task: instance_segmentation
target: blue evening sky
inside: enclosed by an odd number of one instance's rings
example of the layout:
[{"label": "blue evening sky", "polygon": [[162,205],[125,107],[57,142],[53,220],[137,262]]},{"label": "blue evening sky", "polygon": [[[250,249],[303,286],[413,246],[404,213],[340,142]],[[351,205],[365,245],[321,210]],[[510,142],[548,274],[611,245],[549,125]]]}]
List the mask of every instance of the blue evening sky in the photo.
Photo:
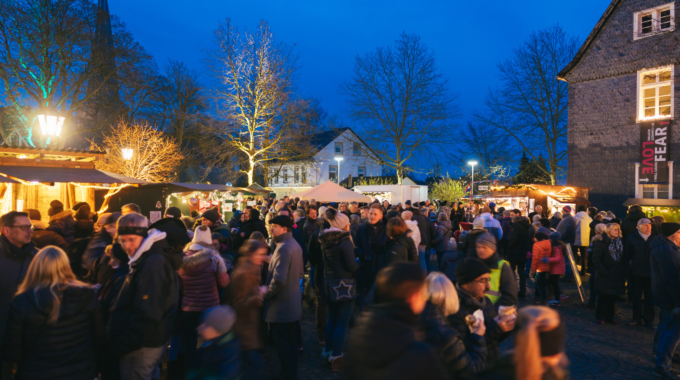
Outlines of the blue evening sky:
[{"label": "blue evening sky", "polygon": [[203,75],[207,75],[202,64],[203,50],[213,47],[212,33],[219,21],[229,17],[236,26],[253,30],[261,19],[269,22],[276,38],[295,47],[300,56],[301,69],[298,75],[298,87],[301,95],[318,97],[329,113],[343,117],[346,107],[345,99],[338,93],[339,84],[350,76],[354,56],[394,43],[402,31],[418,34],[427,45],[435,50],[439,65],[449,77],[452,90],[460,95],[459,104],[465,118],[469,117],[473,108],[481,108],[488,88],[496,85],[496,64],[511,56],[513,48],[521,44],[534,31],[558,24],[569,34],[584,40],[607,8],[611,0],[534,0],[420,1],[386,0],[255,1],[195,0],[191,1],[163,0],[109,0],[110,11],[122,19],[139,42],[154,56],[162,68],[169,58],[182,61]]}]

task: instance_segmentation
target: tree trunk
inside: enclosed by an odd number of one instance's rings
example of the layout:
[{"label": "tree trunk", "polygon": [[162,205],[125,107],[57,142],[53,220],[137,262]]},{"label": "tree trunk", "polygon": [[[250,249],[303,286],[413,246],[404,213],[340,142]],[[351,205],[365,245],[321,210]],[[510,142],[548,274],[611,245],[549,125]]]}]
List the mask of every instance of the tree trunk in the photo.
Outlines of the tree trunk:
[{"label": "tree trunk", "polygon": [[253,184],[253,180],[255,167],[255,163],[252,157],[250,158],[249,159],[249,169],[247,173],[248,179],[248,186],[252,185]]},{"label": "tree trunk", "polygon": [[403,169],[401,165],[398,165],[397,168],[396,173],[397,171],[397,179],[399,185],[403,184]]}]

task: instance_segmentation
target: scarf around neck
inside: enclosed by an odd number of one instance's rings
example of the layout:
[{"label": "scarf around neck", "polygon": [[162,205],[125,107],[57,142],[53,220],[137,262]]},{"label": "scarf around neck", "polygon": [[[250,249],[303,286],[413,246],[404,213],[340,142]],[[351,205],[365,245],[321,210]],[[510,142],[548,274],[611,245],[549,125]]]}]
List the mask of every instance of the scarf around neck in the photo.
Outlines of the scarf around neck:
[{"label": "scarf around neck", "polygon": [[148,230],[148,237],[143,240],[143,241],[133,256],[129,260],[128,264],[132,270],[133,263],[134,263],[141,257],[143,253],[149,250],[155,242],[165,239],[167,235],[166,232],[162,232],[155,229]]},{"label": "scarf around neck", "polygon": [[618,262],[620,261],[623,249],[622,242],[621,238],[617,237],[617,238],[611,240],[611,242],[608,248],[611,256],[614,261]]}]

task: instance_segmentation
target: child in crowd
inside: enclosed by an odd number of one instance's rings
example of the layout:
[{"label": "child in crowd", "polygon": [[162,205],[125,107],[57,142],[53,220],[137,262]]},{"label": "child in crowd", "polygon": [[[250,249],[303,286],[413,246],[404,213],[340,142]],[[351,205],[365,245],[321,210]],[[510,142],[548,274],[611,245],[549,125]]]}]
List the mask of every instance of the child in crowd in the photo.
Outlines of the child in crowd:
[{"label": "child in crowd", "polygon": [[204,342],[195,355],[192,366],[187,375],[187,380],[208,379],[236,379],[240,377],[242,368],[241,367],[240,342],[232,330],[236,320],[236,313],[230,306],[216,306],[205,311],[202,317],[201,323],[198,327],[198,331]]},{"label": "child in crowd", "polygon": [[558,307],[560,306],[561,294],[559,284],[559,277],[565,274],[565,263],[564,256],[566,252],[566,246],[560,239],[560,233],[554,232],[549,236],[552,247],[552,253],[549,259],[550,269],[550,277],[549,281],[554,293],[554,300],[548,302],[550,306]]}]

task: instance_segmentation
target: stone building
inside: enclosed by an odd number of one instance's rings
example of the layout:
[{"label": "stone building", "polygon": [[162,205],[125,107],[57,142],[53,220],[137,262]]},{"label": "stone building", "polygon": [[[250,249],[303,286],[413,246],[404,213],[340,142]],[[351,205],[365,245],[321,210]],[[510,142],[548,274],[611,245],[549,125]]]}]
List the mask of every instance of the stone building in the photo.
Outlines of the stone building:
[{"label": "stone building", "polygon": [[675,23],[675,14],[680,3],[656,0],[613,0],[574,58],[559,74],[559,79],[569,82],[568,125],[568,185],[592,188],[588,196],[594,206],[614,212],[625,218],[625,204],[642,203],[649,206],[680,206],[680,189],[674,189],[673,184],[680,174],[673,170],[673,160],[680,154],[679,133],[674,117],[680,110],[680,102],[675,102],[675,90],[679,89],[677,76],[680,57],[679,36]]}]

